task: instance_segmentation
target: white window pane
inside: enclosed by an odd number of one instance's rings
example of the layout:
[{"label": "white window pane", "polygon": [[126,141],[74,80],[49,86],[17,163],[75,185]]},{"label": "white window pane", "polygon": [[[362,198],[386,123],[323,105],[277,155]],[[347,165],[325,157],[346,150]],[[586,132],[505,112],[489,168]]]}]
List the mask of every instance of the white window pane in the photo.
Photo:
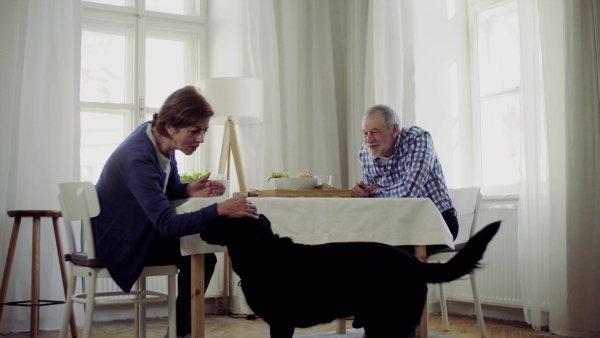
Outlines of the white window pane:
[{"label": "white window pane", "polygon": [[129,134],[130,124],[126,122],[130,119],[131,111],[127,110],[118,110],[116,109],[106,113],[86,111],[81,112],[81,156],[80,160],[81,168],[81,180],[96,183],[107,159],[114,150],[125,138]]},{"label": "white window pane", "polygon": [[146,10],[165,13],[175,14],[179,15],[198,16],[199,14],[198,8],[199,8],[199,0],[147,0],[145,2],[146,6]]},{"label": "white window pane", "polygon": [[105,32],[98,30],[82,30],[82,40],[80,100],[86,102],[117,103],[131,103],[130,89],[133,69],[131,65],[132,55],[131,40],[129,36],[131,29],[124,29],[123,32]]},{"label": "white window pane", "polygon": [[146,106],[153,107],[160,107],[169,94],[185,85],[185,41],[148,38],[146,41]]},{"label": "white window pane", "polygon": [[519,94],[515,94],[493,99],[487,100],[481,103],[481,126],[483,186],[495,186],[510,185],[519,183],[520,143],[520,111]]},{"label": "white window pane", "polygon": [[90,2],[102,4],[118,6],[127,7],[133,7],[133,1],[135,0],[85,0],[85,2]]},{"label": "white window pane", "polygon": [[516,3],[513,2],[506,5],[501,6],[479,13],[477,17],[478,41],[479,78],[480,86],[480,95],[484,96],[491,93],[514,89],[520,86],[520,60],[519,37],[519,29],[517,7]]}]

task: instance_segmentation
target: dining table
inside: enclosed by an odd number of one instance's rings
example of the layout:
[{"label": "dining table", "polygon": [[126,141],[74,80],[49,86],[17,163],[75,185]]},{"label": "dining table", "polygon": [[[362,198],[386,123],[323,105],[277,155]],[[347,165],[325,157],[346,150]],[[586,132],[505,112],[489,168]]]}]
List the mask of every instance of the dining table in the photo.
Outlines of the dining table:
[{"label": "dining table", "polygon": [[[332,242],[377,242],[396,246],[403,245],[415,246],[415,256],[426,262],[426,245],[444,244],[454,249],[452,236],[435,204],[428,198],[348,198],[324,197],[248,197],[248,201],[254,204],[259,212],[269,218],[273,231],[281,236],[290,237],[294,242],[304,244],[320,244]],[[226,247],[208,244],[197,234],[180,238],[181,255],[190,255],[192,264],[192,278],[191,296],[192,308],[192,337],[205,338],[204,317],[204,253],[227,252]],[[184,213],[198,210],[212,204],[224,201],[227,197],[191,198],[172,202],[176,213]],[[420,323],[416,333],[416,337],[427,337],[428,328],[427,323],[428,315],[426,302]],[[346,319],[339,319],[335,330],[339,334],[345,333]]]}]

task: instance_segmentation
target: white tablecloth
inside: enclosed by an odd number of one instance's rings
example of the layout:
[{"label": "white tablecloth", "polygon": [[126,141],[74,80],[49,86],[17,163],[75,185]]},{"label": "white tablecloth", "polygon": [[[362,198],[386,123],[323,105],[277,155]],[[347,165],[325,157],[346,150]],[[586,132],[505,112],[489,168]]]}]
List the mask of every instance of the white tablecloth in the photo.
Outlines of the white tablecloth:
[{"label": "white tablecloth", "polygon": [[[362,198],[277,198],[256,197],[247,199],[257,206],[259,212],[265,215],[271,222],[273,231],[281,236],[291,237],[296,243],[309,244],[320,244],[330,242],[371,241],[394,245],[416,245],[445,244],[453,248],[452,237],[440,213],[430,199]],[[211,245],[201,240],[197,234],[180,238],[182,255],[190,255],[198,253],[218,252],[227,251],[224,247]],[[183,213],[197,210],[213,203],[224,201],[226,198],[192,198],[175,203],[177,213]]]}]

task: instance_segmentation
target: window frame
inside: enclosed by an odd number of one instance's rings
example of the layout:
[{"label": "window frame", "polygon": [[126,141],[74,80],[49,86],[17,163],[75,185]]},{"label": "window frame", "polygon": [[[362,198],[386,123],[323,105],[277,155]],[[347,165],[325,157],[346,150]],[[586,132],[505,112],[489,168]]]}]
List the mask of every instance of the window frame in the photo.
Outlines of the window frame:
[{"label": "window frame", "polygon": [[[128,135],[138,126],[147,121],[147,114],[151,116],[159,107],[150,107],[146,105],[146,71],[145,66],[146,56],[145,45],[147,36],[154,36],[153,32],[168,31],[179,34],[194,43],[185,53],[186,60],[184,85],[193,85],[208,74],[208,28],[207,15],[208,7],[207,0],[198,0],[198,7],[195,11],[198,16],[190,16],[156,12],[143,9],[146,0],[132,0],[133,7],[109,5],[84,1],[82,3],[82,31],[96,23],[100,27],[106,25],[106,32],[110,32],[110,23],[113,22],[116,28],[120,25],[132,28],[130,56],[128,62],[131,67],[131,78],[126,80],[125,103],[110,103],[83,101],[80,98],[80,111],[99,111],[103,109],[107,112],[129,110],[130,114],[126,117],[124,138]],[[182,165],[188,170],[198,170],[199,163],[198,154],[190,156],[185,156]]]},{"label": "window frame", "polygon": [[[521,92],[520,86],[512,89],[504,90],[484,95],[480,95],[480,81],[478,49],[479,49],[478,34],[478,26],[477,17],[479,13],[512,3],[516,3],[518,0],[468,0],[468,23],[469,45],[470,67],[471,93],[471,102],[473,137],[474,141],[473,148],[473,169],[475,180],[481,182],[482,190],[482,194],[486,196],[507,197],[518,196],[520,187],[519,183],[507,185],[483,186],[483,167],[482,160],[483,156],[482,141],[482,133],[481,122],[482,124],[481,102],[488,100],[502,97],[508,95],[513,95]],[[519,115],[523,111],[519,109]]]}]

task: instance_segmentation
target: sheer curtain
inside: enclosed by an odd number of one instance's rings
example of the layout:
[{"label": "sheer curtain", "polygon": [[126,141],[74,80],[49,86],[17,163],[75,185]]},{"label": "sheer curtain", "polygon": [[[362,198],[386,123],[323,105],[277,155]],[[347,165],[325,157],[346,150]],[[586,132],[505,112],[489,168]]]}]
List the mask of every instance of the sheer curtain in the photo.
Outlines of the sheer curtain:
[{"label": "sheer curtain", "polygon": [[549,234],[549,205],[550,201],[548,173],[548,144],[546,116],[544,101],[544,88],[542,80],[542,63],[539,28],[537,17],[537,0],[520,0],[519,4],[521,65],[521,165],[521,189],[519,199],[519,264],[521,280],[521,292],[526,320],[539,330],[542,324],[542,312],[548,308],[549,274],[548,266]]},{"label": "sheer curtain", "polygon": [[[2,107],[0,131],[1,154],[0,221],[0,267],[3,272],[13,220],[6,216],[6,211],[13,209],[45,209],[58,210],[58,183],[79,179],[79,108],[79,73],[81,18],[80,2],[56,0],[40,1],[29,1],[7,0],[0,3],[2,33],[0,47],[2,53],[0,85],[2,89],[0,103]],[[12,269],[7,301],[30,299],[31,249],[31,222],[23,219]],[[45,219],[42,223],[41,263],[41,298],[62,296],[63,292],[51,222]],[[4,306],[0,332],[29,331],[29,307]],[[45,329],[59,328],[62,317],[62,305],[40,307],[40,328]]]},{"label": "sheer curtain", "polygon": [[[600,280],[600,266],[596,260],[600,255],[600,183],[598,179],[600,175],[600,106],[599,91],[600,9],[598,3],[590,0],[572,1],[554,1],[520,0],[521,46],[523,50],[523,66],[522,130],[523,136],[520,211],[519,255],[521,267],[521,278],[526,319],[536,330],[547,324],[551,331],[560,334],[593,337],[600,335],[600,325],[595,307],[600,295],[598,284]],[[548,309],[548,318],[543,317]]]},{"label": "sheer curtain", "polygon": [[565,118],[566,140],[566,210],[567,228],[566,232],[567,248],[567,309],[569,330],[586,332],[586,336],[600,337],[600,324],[597,306],[600,295],[600,265],[598,261],[600,254],[600,96],[599,72],[600,58],[600,3],[592,0],[565,1],[565,73],[566,93]]},{"label": "sheer curtain", "polygon": [[[406,99],[402,94],[415,85],[406,86],[404,76],[405,62],[402,41],[412,34],[412,28],[402,28],[402,3],[391,0],[373,1],[351,0],[263,1],[250,3],[246,0],[210,1],[209,73],[211,77],[234,76],[245,76],[262,79],[265,86],[265,118],[262,124],[238,126],[241,134],[245,170],[249,188],[269,188],[266,180],[271,172],[285,169],[293,173],[301,171],[333,175],[333,185],[348,188],[361,177],[357,154],[361,141],[361,119],[365,108],[376,103],[387,103],[402,111],[403,106],[414,104],[414,92]],[[407,116],[409,121],[414,121],[414,110],[408,109]]]},{"label": "sheer curtain", "polygon": [[[279,63],[277,52],[277,41],[273,3],[269,1],[251,2],[247,0],[231,0],[229,1],[209,1],[210,10],[209,49],[209,77],[244,77],[255,78],[263,81],[264,91],[264,118],[261,123],[237,126],[243,164],[248,189],[262,189],[272,169],[282,168],[280,128]],[[207,146],[211,147],[212,153],[219,154],[223,129],[218,126],[213,126]],[[213,157],[207,167],[218,168],[218,158]],[[238,191],[236,177],[232,176],[232,191]],[[234,176],[235,170],[230,170]]]}]

